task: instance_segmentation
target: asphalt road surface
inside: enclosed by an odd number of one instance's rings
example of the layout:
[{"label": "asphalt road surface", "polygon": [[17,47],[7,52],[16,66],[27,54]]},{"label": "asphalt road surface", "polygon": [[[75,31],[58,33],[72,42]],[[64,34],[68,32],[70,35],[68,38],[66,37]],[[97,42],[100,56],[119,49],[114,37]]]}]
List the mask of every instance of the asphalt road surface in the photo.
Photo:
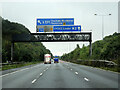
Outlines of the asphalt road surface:
[{"label": "asphalt road surface", "polygon": [[94,68],[87,66],[70,63],[68,62],[60,61],[60,63],[45,64],[41,63],[42,64],[37,64],[37,65],[25,68],[23,68],[13,72],[7,73],[1,76],[0,77],[2,77],[2,88],[118,88],[119,83],[118,80],[119,79],[118,76],[119,74],[114,72],[102,70],[100,69]]}]

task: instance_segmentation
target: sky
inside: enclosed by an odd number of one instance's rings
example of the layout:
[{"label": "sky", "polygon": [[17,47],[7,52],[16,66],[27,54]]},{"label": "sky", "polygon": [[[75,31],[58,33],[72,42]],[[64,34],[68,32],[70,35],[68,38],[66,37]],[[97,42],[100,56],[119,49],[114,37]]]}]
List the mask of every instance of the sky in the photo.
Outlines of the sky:
[{"label": "sky", "polygon": [[[114,0],[114,2],[111,0],[108,3],[108,0],[102,0],[102,2],[97,2],[93,0],[91,2],[86,0],[84,2],[80,0],[80,1],[77,0],[63,1],[64,0],[60,1],[52,0],[52,2],[48,2],[47,0],[39,2],[40,1],[35,0],[31,0],[26,2],[23,0],[20,2],[19,0],[17,1],[13,0],[10,2],[7,0],[0,2],[0,14],[4,19],[8,19],[9,21],[16,22],[20,23],[26,26],[32,33],[35,32],[36,32],[36,19],[39,18],[74,18],[74,24],[77,25],[81,25],[82,30],[85,31],[92,31],[92,42],[103,39],[102,38],[102,17],[100,16],[96,16],[93,14],[103,15],[107,15],[105,16],[104,17],[104,37],[110,35],[111,35],[115,32],[118,32],[118,0]],[[86,46],[89,45],[89,42],[44,42],[43,44],[45,45],[47,49],[51,49],[50,50],[53,54],[54,55],[61,55],[65,53],[68,53],[76,48],[76,44],[79,44],[81,48],[84,43]],[[111,16],[108,15],[111,14]]]}]

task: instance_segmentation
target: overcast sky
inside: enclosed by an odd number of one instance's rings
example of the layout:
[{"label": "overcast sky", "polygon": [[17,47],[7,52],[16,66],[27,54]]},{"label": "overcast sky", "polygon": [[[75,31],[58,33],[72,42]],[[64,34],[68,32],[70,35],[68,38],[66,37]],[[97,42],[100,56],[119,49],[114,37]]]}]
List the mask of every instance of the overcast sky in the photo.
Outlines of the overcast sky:
[{"label": "overcast sky", "polygon": [[[99,15],[104,15],[113,14],[110,16],[105,16],[104,19],[104,36],[110,35],[114,33],[114,32],[118,32],[118,2],[74,2],[74,0],[71,1],[73,2],[67,2],[61,1],[63,2],[57,2],[53,0],[51,1],[53,2],[34,2],[34,0],[30,0],[33,2],[1,2],[0,9],[0,14],[4,19],[8,19],[9,21],[16,22],[20,23],[24,25],[32,32],[36,32],[36,19],[39,18],[74,18],[74,24],[77,25],[81,25],[83,31],[88,31],[92,30],[92,34],[93,42],[94,42],[97,40],[101,40],[102,38],[102,18],[101,16],[97,16],[93,15],[96,13]],[[54,56],[55,55],[62,55],[63,53],[67,53],[73,50],[76,46],[76,44],[79,44],[81,48],[83,44],[87,45],[90,43],[86,42],[64,42],[66,43],[60,42],[54,42],[50,43],[44,42],[46,43],[42,43],[49,49],[50,49]]]}]

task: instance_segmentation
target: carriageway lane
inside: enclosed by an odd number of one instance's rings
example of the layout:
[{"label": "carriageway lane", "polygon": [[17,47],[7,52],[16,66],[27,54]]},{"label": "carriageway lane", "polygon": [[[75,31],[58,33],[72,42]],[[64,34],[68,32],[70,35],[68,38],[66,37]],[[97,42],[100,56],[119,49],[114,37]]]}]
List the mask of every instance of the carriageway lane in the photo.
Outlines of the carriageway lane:
[{"label": "carriageway lane", "polygon": [[25,70],[22,70],[18,72],[13,72],[13,73],[2,77],[2,87],[5,88],[118,88],[118,74],[113,72],[105,71],[98,69],[86,66],[70,63],[62,61],[59,62],[61,63],[43,64],[44,63],[29,68]]},{"label": "carriageway lane", "polygon": [[32,84],[30,88],[92,88],[88,85],[90,84],[83,79],[84,78],[79,78],[75,72],[72,72],[65,67],[64,67],[62,63],[58,63],[51,65],[51,66],[46,73],[42,74],[44,75],[42,76],[33,84]]},{"label": "carriageway lane", "polygon": [[39,64],[35,66],[27,68],[22,69],[11,73],[6,74],[2,76],[2,88],[29,88],[33,79],[37,77],[43,70],[49,67],[49,65],[45,65],[42,63],[43,64]]},{"label": "carriageway lane", "polygon": [[120,77],[119,79],[120,75],[120,74],[113,72],[105,70],[103,70],[101,69],[88,66],[81,65],[67,62],[64,62],[64,65],[67,65],[65,66],[73,69],[73,70],[78,72],[80,76],[84,76],[84,77],[89,79],[89,83],[91,87],[92,86],[94,88],[118,88],[120,84]]}]

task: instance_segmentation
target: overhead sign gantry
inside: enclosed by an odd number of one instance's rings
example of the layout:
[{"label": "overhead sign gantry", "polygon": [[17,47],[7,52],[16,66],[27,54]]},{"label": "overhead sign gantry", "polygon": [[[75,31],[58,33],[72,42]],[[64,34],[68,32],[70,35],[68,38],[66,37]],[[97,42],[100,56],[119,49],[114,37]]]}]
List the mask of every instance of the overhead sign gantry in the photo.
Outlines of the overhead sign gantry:
[{"label": "overhead sign gantry", "polygon": [[84,41],[82,42],[86,41],[90,43],[90,47],[89,51],[90,57],[92,54],[92,32],[85,32],[81,31],[81,25],[74,25],[74,18],[41,18],[36,20],[36,33],[24,34],[14,35],[12,39],[11,52],[11,60],[13,60],[13,53],[14,43],[17,42],[67,42],[67,41],[69,42]]}]

